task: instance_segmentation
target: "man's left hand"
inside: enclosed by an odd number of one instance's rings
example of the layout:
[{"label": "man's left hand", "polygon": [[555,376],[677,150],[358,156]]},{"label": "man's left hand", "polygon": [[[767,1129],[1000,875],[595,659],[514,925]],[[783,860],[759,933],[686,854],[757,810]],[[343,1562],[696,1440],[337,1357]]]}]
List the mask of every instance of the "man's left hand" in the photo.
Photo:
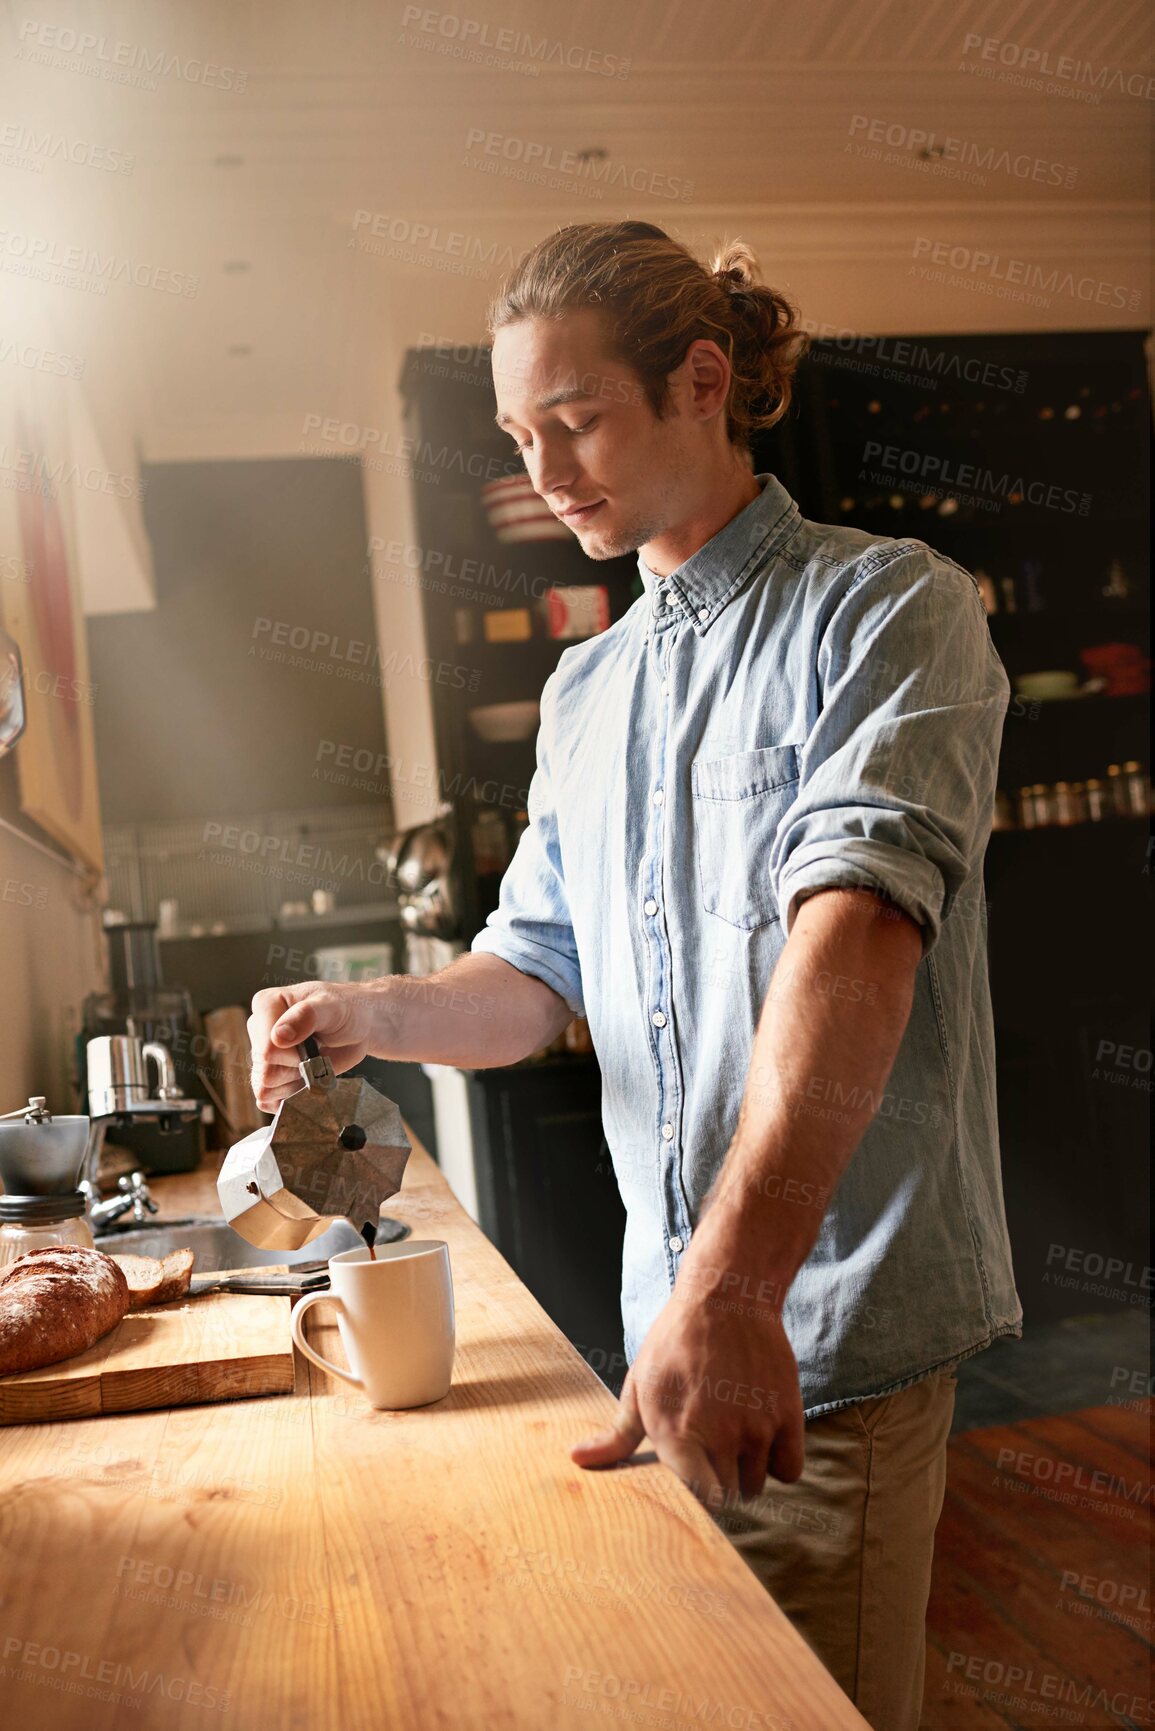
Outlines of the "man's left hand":
[{"label": "man's left hand", "polygon": [[804,1459],[803,1411],[795,1358],[781,1322],[781,1288],[742,1274],[741,1259],[711,1257],[704,1240],[687,1252],[674,1292],[651,1329],[624,1383],[615,1427],[575,1446],[571,1457],[582,1467],[607,1467],[629,1457],[647,1436],[661,1459],[706,1503],[760,1495],[767,1475],[791,1483],[801,1476]]}]

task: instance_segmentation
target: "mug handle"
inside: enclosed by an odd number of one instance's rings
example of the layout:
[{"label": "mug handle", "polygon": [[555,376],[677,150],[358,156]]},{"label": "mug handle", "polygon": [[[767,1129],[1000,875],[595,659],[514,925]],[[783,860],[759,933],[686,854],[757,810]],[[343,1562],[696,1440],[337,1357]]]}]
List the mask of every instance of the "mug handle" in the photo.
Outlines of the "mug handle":
[{"label": "mug handle", "polygon": [[303,1355],[321,1369],[344,1380],[356,1387],[363,1389],[364,1385],[361,1379],[334,1364],[315,1351],[304,1338],[302,1323],[306,1310],[323,1298],[341,1308],[341,1300],[327,1291],[319,1291],[302,1296],[294,1305],[291,1312],[291,1327],[292,1339]]}]

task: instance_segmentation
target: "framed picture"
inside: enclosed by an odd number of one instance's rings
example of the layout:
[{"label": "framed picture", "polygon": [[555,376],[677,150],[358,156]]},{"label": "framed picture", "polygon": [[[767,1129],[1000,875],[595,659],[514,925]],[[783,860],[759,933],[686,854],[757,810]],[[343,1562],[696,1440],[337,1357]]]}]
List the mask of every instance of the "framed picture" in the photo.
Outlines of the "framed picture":
[{"label": "framed picture", "polygon": [[78,483],[70,458],[67,417],[48,400],[33,407],[26,395],[6,418],[2,436],[5,449],[4,502],[0,509],[5,544],[16,545],[7,556],[0,591],[3,624],[17,644],[23,664],[24,733],[13,747],[21,810],[75,858],[102,872],[103,862],[92,708],[97,695],[90,681],[85,628],[74,557],[75,536],[71,488]]}]

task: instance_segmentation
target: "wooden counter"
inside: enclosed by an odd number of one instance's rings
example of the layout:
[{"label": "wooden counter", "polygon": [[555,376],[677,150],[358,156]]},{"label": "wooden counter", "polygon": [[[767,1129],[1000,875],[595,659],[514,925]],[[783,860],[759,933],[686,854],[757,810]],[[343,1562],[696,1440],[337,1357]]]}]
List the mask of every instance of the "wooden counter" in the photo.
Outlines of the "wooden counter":
[{"label": "wooden counter", "polygon": [[[459,1326],[454,1388],[443,1403],[406,1413],[373,1412],[355,1390],[298,1359],[294,1395],[10,1428],[0,1435],[0,1718],[42,1731],[231,1725],[242,1731],[402,1731],[588,1728],[608,1719],[671,1731],[704,1724],[739,1731],[825,1731],[866,1725],[688,1491],[656,1460],[596,1474],[569,1461],[568,1446],[607,1423],[613,1399],[460,1207],[430,1157],[415,1143],[402,1192],[384,1210],[450,1245]],[[154,1181],[163,1215],[218,1211],[212,1172]],[[324,1353],[345,1363],[330,1308],[318,1306],[310,1335]]]}]

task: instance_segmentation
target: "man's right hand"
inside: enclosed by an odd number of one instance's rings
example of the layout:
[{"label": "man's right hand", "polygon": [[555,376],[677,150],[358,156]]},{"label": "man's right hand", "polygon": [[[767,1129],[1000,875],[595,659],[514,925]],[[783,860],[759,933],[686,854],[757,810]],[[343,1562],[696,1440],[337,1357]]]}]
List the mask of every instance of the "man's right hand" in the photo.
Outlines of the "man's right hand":
[{"label": "man's right hand", "polygon": [[312,981],[257,991],[247,1025],[252,1055],[252,1088],[259,1109],[273,1113],[282,1099],[302,1086],[297,1048],[312,1034],[338,1074],[351,1069],[367,1055],[379,1019],[379,996],[364,985]]}]

